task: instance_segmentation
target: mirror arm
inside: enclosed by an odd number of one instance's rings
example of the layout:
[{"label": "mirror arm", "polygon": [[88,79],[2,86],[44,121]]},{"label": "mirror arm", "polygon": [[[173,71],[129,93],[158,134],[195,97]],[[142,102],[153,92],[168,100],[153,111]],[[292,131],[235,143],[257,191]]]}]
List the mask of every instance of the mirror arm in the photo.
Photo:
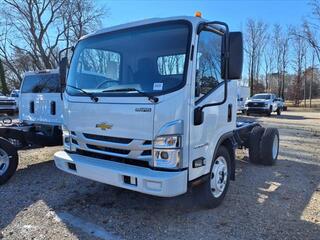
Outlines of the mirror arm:
[{"label": "mirror arm", "polygon": [[203,110],[205,108],[215,106],[221,105],[225,103],[227,99],[228,91],[228,81],[226,80],[224,80],[224,97],[222,101],[216,103],[212,103],[206,104],[201,106],[200,109]]},{"label": "mirror arm", "polygon": [[220,25],[225,27],[224,33],[225,35],[224,39],[224,43],[225,49],[223,59],[224,63],[224,70],[225,74],[224,83],[224,97],[222,101],[215,103],[206,104],[200,107],[201,111],[205,108],[208,107],[216,106],[224,104],[226,102],[228,93],[228,73],[229,63],[228,65],[229,59],[229,28],[227,24],[223,22],[217,21],[213,21],[211,22],[206,22],[202,24],[205,24],[201,27],[199,25],[198,32],[200,28],[202,29],[200,31],[206,26],[214,24],[216,25]]},{"label": "mirror arm", "polygon": [[67,50],[71,50],[73,52],[75,48],[74,46],[69,46],[71,47],[67,47],[59,51],[58,58],[58,59],[60,62],[62,58],[61,57],[63,52],[65,52]]}]

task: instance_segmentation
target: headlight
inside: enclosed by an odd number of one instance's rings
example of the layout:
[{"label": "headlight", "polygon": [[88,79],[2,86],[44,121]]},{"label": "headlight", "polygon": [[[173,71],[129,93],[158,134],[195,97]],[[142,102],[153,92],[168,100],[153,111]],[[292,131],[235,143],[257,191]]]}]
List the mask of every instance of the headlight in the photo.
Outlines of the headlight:
[{"label": "headlight", "polygon": [[154,148],[180,148],[181,140],[180,141],[180,136],[176,136],[172,135],[174,136],[165,136],[157,137],[155,141],[154,142]]},{"label": "headlight", "polygon": [[161,136],[156,138],[154,142],[154,149],[153,153],[154,167],[165,168],[177,169],[181,167],[181,152],[181,136],[169,135],[171,136]]},{"label": "headlight", "polygon": [[70,151],[71,151],[71,140],[70,131],[64,126],[62,126],[62,131],[63,141],[64,149]]},{"label": "headlight", "polygon": [[268,103],[264,103],[264,106],[267,107],[268,107],[269,104]]}]

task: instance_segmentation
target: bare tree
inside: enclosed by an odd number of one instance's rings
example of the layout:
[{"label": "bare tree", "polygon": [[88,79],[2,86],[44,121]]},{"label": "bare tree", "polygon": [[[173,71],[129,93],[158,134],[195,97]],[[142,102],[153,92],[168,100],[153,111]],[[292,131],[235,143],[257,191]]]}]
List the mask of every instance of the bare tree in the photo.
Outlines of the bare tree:
[{"label": "bare tree", "polygon": [[302,37],[298,35],[293,35],[292,42],[294,55],[293,62],[293,67],[296,73],[296,77],[293,85],[294,95],[294,101],[295,105],[299,105],[299,102],[302,98],[301,94],[302,84],[303,69],[304,65],[304,61],[306,54],[306,46],[305,39]]},{"label": "bare tree", "polygon": [[[263,55],[264,66],[262,67],[264,68],[265,92],[269,92],[270,91],[269,78],[269,77],[272,73],[274,69],[275,61],[275,52],[273,47],[271,44],[267,44]],[[266,42],[270,42],[271,38],[269,34]]]},{"label": "bare tree", "polygon": [[[3,60],[4,66],[12,72],[9,75],[21,81],[21,74],[25,71],[37,69],[54,68],[57,66],[59,48],[63,47],[75,42],[83,35],[96,29],[104,13],[104,7],[96,7],[92,1],[86,0],[3,0],[0,6],[0,14],[2,20],[0,30],[0,56]],[[21,69],[17,68],[17,56],[20,60],[26,60],[25,65],[27,69]]]},{"label": "bare tree", "polygon": [[247,21],[247,25],[245,41],[245,50],[249,61],[248,66],[248,70],[250,90],[251,97],[254,93],[254,82],[259,80],[259,74],[261,66],[260,64],[266,42],[267,36],[267,25],[261,21],[257,21],[250,19]]},{"label": "bare tree", "polygon": [[62,7],[60,10],[60,13],[62,17],[65,31],[64,32],[66,47],[73,45],[77,41],[84,35],[85,35],[101,26],[101,21],[102,17],[107,17],[109,11],[105,6],[99,7],[93,4],[91,0],[68,0]]},{"label": "bare tree", "polygon": [[289,40],[288,33],[283,31],[282,27],[280,25],[276,24],[275,24],[273,28],[272,40],[272,47],[274,51],[275,62],[275,66],[277,73],[277,84],[278,88],[277,89],[278,95],[282,97],[284,100],[284,95],[285,83],[287,68],[289,61],[289,56],[288,58],[289,50]]}]

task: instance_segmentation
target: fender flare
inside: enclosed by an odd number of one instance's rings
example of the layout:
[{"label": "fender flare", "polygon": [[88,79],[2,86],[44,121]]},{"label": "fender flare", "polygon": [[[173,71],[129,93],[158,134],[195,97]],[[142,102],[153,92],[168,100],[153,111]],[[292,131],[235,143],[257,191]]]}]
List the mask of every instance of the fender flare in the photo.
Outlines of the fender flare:
[{"label": "fender flare", "polygon": [[[226,140],[229,142],[227,146],[226,146],[228,149],[230,154],[231,166],[231,171],[230,178],[231,180],[235,180],[235,150],[237,147],[237,145],[236,140],[235,140],[233,131],[229,131],[231,132],[227,132],[220,136],[219,140],[218,140],[214,151],[213,158],[215,157],[218,149]],[[213,160],[211,164],[212,166]],[[210,167],[211,170],[211,166]]]}]

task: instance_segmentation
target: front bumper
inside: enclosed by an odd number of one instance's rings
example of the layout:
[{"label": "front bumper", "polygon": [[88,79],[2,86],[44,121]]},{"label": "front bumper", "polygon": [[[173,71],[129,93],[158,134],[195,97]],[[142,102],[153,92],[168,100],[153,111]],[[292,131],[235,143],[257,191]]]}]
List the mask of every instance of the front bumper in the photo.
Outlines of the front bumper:
[{"label": "front bumper", "polygon": [[269,113],[270,111],[271,110],[267,107],[246,107],[245,109],[247,113]]},{"label": "front bumper", "polygon": [[3,112],[10,111],[14,111],[18,108],[17,107],[16,105],[1,105],[0,103],[0,111]]},{"label": "front bumper", "polygon": [[[84,156],[77,154],[71,154],[64,151],[60,151],[54,154],[55,165],[60,169],[66,172],[73,174],[96,181],[107,184],[147,194],[164,197],[171,197],[183,194],[187,191],[187,170],[175,172],[158,171],[143,167],[136,166],[105,160]],[[136,180],[136,184],[133,185],[125,182],[125,178],[129,177]],[[73,166],[70,169],[70,164]]]}]

